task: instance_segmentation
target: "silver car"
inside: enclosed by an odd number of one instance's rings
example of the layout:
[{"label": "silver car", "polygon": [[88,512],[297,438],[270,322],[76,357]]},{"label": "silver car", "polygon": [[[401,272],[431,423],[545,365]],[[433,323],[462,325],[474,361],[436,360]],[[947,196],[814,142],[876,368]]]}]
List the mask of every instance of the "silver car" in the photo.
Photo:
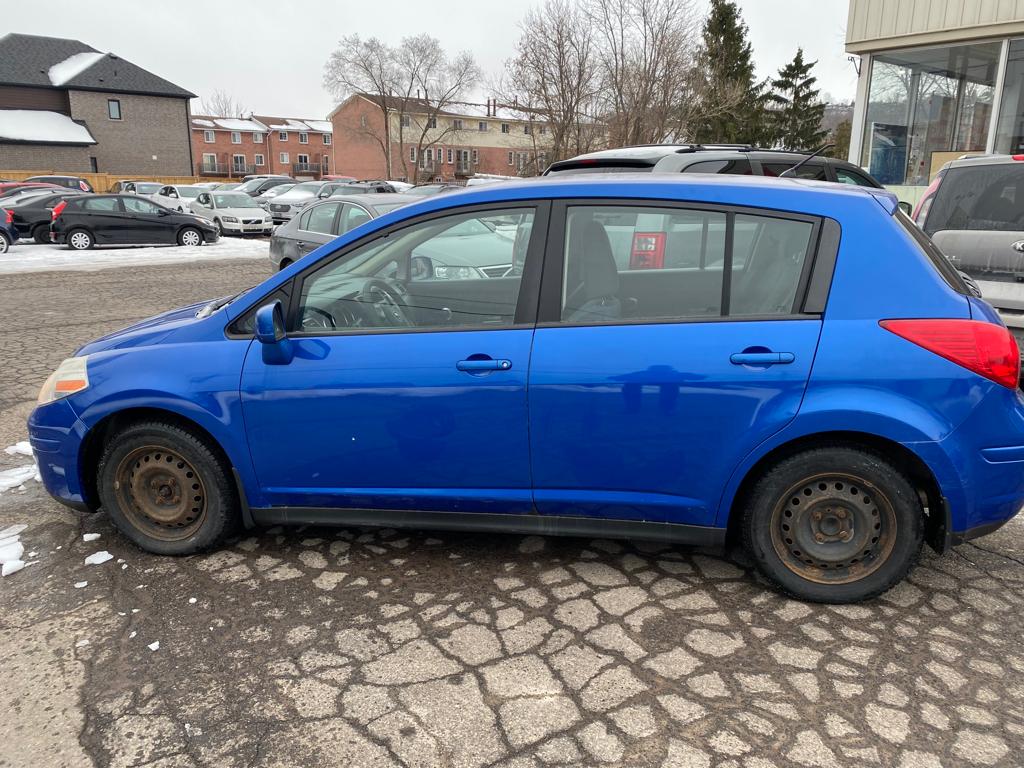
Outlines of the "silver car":
[{"label": "silver car", "polygon": [[273,217],[274,223],[279,224],[288,221],[299,211],[313,201],[329,197],[339,188],[345,186],[347,182],[335,181],[310,181],[296,184],[288,191],[275,197],[269,205],[269,211]]}]

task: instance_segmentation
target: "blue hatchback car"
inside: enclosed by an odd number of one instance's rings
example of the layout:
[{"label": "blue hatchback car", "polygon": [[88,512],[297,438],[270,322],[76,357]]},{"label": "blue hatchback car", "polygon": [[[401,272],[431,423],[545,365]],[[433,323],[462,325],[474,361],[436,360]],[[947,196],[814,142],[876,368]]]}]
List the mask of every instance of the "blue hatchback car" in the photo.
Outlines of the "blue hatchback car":
[{"label": "blue hatchback car", "polygon": [[[1024,504],[1024,415],[1017,344],[989,305],[972,296],[956,272],[885,191],[795,180],[649,175],[542,179],[437,196],[360,225],[241,295],[166,313],[85,345],[46,381],[28,427],[46,487],[59,501],[80,508],[104,508],[124,534],[149,552],[183,555],[215,546],[237,528],[283,522],[616,536],[714,546],[736,537],[769,581],[798,598],[839,603],[875,596],[907,575],[925,541],[938,550],[997,529]],[[486,240],[487,270],[446,263],[446,253],[462,253],[462,237]]]}]

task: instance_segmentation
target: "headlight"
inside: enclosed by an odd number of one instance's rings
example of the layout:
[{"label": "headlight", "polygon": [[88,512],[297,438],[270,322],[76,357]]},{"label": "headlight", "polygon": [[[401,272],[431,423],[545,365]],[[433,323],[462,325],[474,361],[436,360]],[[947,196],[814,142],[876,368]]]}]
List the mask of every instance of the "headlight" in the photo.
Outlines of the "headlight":
[{"label": "headlight", "polygon": [[238,218],[230,216],[226,216],[221,219],[225,222],[230,223],[238,223]]},{"label": "headlight", "polygon": [[87,366],[87,356],[65,359],[47,379],[43,385],[37,400],[38,404],[46,404],[86,389],[89,385]]},{"label": "headlight", "polygon": [[476,278],[480,276],[479,272],[475,268],[467,266],[434,265],[434,277],[437,279],[451,279],[455,280]]}]

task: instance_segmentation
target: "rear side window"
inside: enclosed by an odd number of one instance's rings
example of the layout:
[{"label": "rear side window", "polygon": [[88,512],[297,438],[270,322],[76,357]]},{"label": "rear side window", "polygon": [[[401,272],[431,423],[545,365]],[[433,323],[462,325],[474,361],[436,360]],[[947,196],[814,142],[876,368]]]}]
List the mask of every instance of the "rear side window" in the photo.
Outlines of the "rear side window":
[{"label": "rear side window", "polygon": [[1003,165],[986,165],[950,168],[944,177],[925,221],[925,229],[929,234],[943,230],[1024,231],[1024,162]]},{"label": "rear side window", "polygon": [[737,159],[730,159],[710,160],[694,163],[681,170],[685,173],[707,173],[722,174],[745,175],[752,175],[752,170],[749,161],[745,158],[739,158]]},{"label": "rear side window", "polygon": [[[795,170],[795,177],[799,178],[815,180],[827,180],[824,165],[815,163],[808,163]],[[762,172],[763,176],[777,177],[781,176],[783,172],[793,167],[797,163],[780,162],[761,162]]]},{"label": "rear side window", "polygon": [[897,210],[895,217],[925,254],[929,260],[945,281],[952,289],[963,295],[970,295],[970,292],[960,274],[947,258],[926,233],[921,230],[902,210]]},{"label": "rear side window", "polygon": [[107,212],[119,210],[118,198],[90,198],[82,201],[82,206],[86,211]]},{"label": "rear side window", "polygon": [[839,183],[870,187],[877,187],[867,177],[862,174],[847,168],[841,167],[835,167],[836,181]]},{"label": "rear side window", "polygon": [[815,227],[811,221],[762,215],[707,210],[626,206],[575,206],[567,211],[561,320],[567,323],[614,323],[626,321],[701,318],[712,319],[725,316],[781,316],[793,314],[809,260]]}]

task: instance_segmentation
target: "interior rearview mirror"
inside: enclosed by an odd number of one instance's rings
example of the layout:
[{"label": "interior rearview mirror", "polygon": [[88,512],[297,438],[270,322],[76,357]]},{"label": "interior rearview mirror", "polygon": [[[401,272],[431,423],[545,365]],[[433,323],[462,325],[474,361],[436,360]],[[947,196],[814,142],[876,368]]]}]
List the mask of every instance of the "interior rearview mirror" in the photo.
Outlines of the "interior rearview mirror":
[{"label": "interior rearview mirror", "polygon": [[281,301],[277,300],[259,308],[255,316],[255,338],[262,344],[262,354],[264,363],[272,365],[280,365],[289,363],[293,357],[292,343],[286,336],[283,308]]}]

